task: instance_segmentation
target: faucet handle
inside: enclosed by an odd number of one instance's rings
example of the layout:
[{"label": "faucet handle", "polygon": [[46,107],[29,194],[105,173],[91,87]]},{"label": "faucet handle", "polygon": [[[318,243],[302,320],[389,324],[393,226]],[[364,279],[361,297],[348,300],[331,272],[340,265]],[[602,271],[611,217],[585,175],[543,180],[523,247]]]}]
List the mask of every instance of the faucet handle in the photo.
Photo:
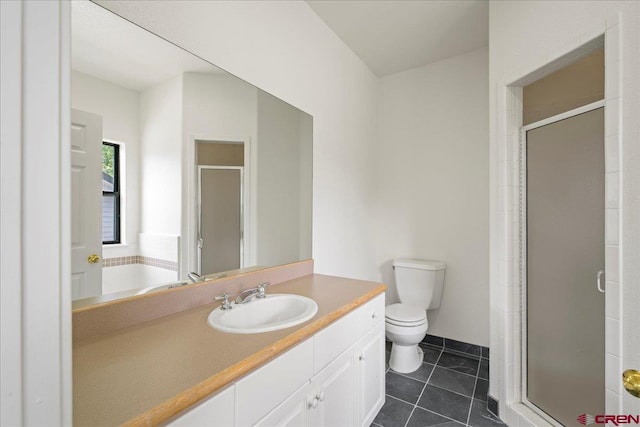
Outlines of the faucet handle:
[{"label": "faucet handle", "polygon": [[214,297],[215,302],[216,301],[223,301],[222,306],[221,304],[221,309],[224,310],[232,309],[233,308],[229,301],[229,297],[232,296],[226,293],[225,293]]},{"label": "faucet handle", "polygon": [[265,282],[258,284],[255,289],[258,291],[258,298],[263,298],[267,295],[265,295],[265,291],[266,287],[270,286],[270,282]]}]

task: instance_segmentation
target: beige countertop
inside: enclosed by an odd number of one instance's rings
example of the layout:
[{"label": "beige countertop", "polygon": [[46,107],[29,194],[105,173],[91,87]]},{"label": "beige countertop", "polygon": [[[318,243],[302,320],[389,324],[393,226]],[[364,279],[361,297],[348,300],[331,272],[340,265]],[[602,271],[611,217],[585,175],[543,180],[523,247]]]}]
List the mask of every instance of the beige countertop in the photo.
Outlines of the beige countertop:
[{"label": "beige countertop", "polygon": [[297,344],[333,321],[384,291],[385,286],[379,283],[313,274],[268,287],[268,293],[294,293],[312,298],[318,305],[318,312],[313,318],[303,324],[273,332],[243,335],[223,333],[207,325],[207,315],[220,304],[212,303],[118,330],[76,341],[73,345],[73,417],[75,426],[157,425]]}]

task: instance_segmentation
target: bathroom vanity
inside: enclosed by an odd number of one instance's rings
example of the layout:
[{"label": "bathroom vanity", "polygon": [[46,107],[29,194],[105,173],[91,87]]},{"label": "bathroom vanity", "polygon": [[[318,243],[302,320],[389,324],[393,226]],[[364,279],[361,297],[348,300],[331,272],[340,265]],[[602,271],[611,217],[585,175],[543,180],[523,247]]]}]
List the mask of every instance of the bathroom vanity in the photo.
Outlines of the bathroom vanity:
[{"label": "bathroom vanity", "polygon": [[[219,425],[223,426],[276,425],[369,425],[384,403],[384,284],[313,274],[304,275],[290,279],[281,272],[295,267],[283,266],[244,276],[180,289],[163,291],[154,296],[142,296],[74,313],[74,425]],[[300,325],[280,330],[256,334],[234,334],[218,331],[207,324],[207,317],[220,303],[210,303],[210,296],[235,290],[241,283],[253,285],[270,274],[272,283],[267,293],[304,295],[318,304],[317,315]],[[124,308],[133,309],[129,326],[121,323],[112,330],[105,329],[109,316]],[[161,315],[163,305],[169,298],[179,307],[189,300],[194,307]],[[201,299],[206,290],[209,294],[203,304],[193,303],[195,293],[199,291]],[[277,274],[284,279],[278,283]]]},{"label": "bathroom vanity", "polygon": [[384,325],[382,321],[384,310],[384,295],[379,296],[359,307],[288,351],[199,404],[185,411],[169,422],[170,426],[188,426],[216,424],[228,426],[369,426],[384,402]]}]

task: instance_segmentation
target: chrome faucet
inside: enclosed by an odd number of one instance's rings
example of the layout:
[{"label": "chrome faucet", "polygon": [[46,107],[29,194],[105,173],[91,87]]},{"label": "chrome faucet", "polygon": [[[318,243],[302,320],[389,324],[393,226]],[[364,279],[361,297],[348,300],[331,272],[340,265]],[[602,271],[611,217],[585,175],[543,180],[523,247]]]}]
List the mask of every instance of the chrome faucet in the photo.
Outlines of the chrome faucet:
[{"label": "chrome faucet", "polygon": [[233,307],[229,301],[229,298],[231,295],[224,293],[224,294],[214,297],[215,302],[216,301],[222,301],[221,310],[231,310]]},{"label": "chrome faucet", "polygon": [[[259,284],[254,288],[250,288],[243,291],[238,295],[235,301],[236,304],[245,304],[257,298],[265,298],[266,294],[265,290],[270,284],[270,282],[264,282]],[[249,295],[243,298],[242,296],[247,293],[249,293]]]},{"label": "chrome faucet", "polygon": [[194,272],[190,272],[187,276],[193,283],[196,283],[204,281],[204,278],[198,274]]}]

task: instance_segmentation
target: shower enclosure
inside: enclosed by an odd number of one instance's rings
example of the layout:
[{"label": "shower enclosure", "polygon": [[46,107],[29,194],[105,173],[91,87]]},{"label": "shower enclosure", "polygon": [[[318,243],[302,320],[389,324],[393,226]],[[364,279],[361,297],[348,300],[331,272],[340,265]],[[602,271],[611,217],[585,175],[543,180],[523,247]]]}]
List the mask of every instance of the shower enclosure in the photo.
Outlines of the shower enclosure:
[{"label": "shower enclosure", "polygon": [[582,414],[604,414],[605,390],[605,320],[604,316],[605,206],[604,111],[602,101],[523,127],[522,157],[524,169],[522,202],[523,206],[523,245],[526,337],[523,354],[525,358],[524,401],[547,414],[549,420],[568,426],[581,425],[577,419]]}]

